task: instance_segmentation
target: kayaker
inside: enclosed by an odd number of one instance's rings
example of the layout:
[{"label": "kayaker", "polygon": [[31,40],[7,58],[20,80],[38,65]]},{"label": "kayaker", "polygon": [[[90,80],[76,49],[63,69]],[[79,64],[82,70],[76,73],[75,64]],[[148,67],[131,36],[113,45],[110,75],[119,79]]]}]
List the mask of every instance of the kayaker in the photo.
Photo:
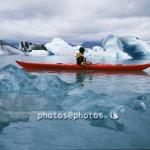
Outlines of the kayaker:
[{"label": "kayaker", "polygon": [[85,49],[82,47],[80,47],[79,52],[80,53],[76,53],[76,57],[75,55],[77,64],[82,66],[91,64],[91,62],[87,61],[86,62],[86,58],[84,56]]}]

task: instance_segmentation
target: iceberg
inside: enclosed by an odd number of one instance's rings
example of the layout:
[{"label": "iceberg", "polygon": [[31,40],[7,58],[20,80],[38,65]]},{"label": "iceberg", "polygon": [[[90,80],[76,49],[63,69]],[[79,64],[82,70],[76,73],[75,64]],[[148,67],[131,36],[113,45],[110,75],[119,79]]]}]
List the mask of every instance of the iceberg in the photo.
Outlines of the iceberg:
[{"label": "iceberg", "polygon": [[150,45],[145,41],[139,39],[139,38],[131,36],[122,36],[121,38],[120,36],[121,45],[124,52],[131,56],[131,57],[136,59],[137,58],[141,58],[146,56],[150,56]]},{"label": "iceberg", "polygon": [[[97,43],[91,42],[86,42],[91,45],[90,46],[89,48],[85,48],[85,55],[87,56],[91,56],[105,58],[121,58],[126,59],[135,58],[133,59],[142,58],[148,56],[150,56],[150,46],[147,42],[140,39],[136,37],[131,36],[127,36],[109,35],[100,42],[95,42]],[[0,41],[0,55],[19,54],[27,54],[33,56],[40,56],[57,55],[74,56],[75,54],[84,43],[80,45],[76,45],[70,44],[59,38],[54,38],[52,41],[44,45],[42,44],[36,44],[28,42],[21,42],[18,49],[11,45],[3,41]]]},{"label": "iceberg", "polygon": [[148,56],[150,56],[150,46],[147,42],[140,39],[136,37],[132,36],[121,36],[113,35],[109,35],[103,40],[102,45],[102,46],[106,52],[107,54],[108,52],[107,56],[123,58],[132,58],[136,59],[141,58]]},{"label": "iceberg", "polygon": [[23,70],[13,65],[8,65],[0,69],[0,76],[1,76],[0,80],[0,84],[1,88],[0,89],[0,93],[4,93],[20,91],[25,91],[27,86],[28,88],[26,89],[31,90],[32,90],[31,84],[31,80],[34,76],[29,74]]},{"label": "iceberg", "polygon": [[[138,57],[134,55],[135,51],[134,53],[135,50],[132,50],[130,54],[130,50],[127,49],[127,44],[130,46],[131,44],[132,46],[131,39],[127,38],[128,40],[125,40],[124,37],[120,37],[116,35],[110,35],[105,38],[104,38],[102,42],[100,42],[99,46],[94,46],[91,48],[85,48],[85,56],[99,57],[104,58],[109,58],[107,57],[114,58],[119,58],[128,59]],[[82,44],[80,45],[73,46],[70,44],[69,44],[62,39],[58,38],[54,38],[52,41],[46,44],[45,43],[45,48],[46,46],[47,50],[55,54],[56,55],[64,55],[69,56],[67,55],[73,56],[78,51]],[[140,44],[142,48],[144,41],[143,42],[141,41]],[[144,46],[145,48],[146,50],[148,46]],[[144,51],[142,50],[144,49],[140,48],[142,52]],[[126,41],[128,42],[126,45],[125,43]],[[145,55],[147,55],[147,53],[142,54]],[[140,56],[142,55],[138,53]],[[137,42],[134,43],[138,44]]]},{"label": "iceberg", "polygon": [[13,55],[14,54],[25,55],[25,53],[20,51],[20,50],[9,44],[4,41],[0,40],[0,55]]},{"label": "iceberg", "polygon": [[19,45],[19,49],[24,52],[25,52],[29,55],[34,56],[43,56],[54,55],[52,52],[48,51],[46,47],[42,44],[35,44],[28,42],[24,41],[26,42],[20,42]]},{"label": "iceberg", "polygon": [[[82,46],[80,45],[72,46],[63,40],[58,38],[53,39],[50,43],[48,43],[44,46],[50,51],[56,55],[64,55],[69,56],[67,55],[74,56],[76,52],[78,52],[80,47]],[[101,53],[103,53],[103,49],[101,47],[97,46],[96,46],[94,47],[92,48],[94,49],[89,48],[85,48],[85,55],[88,56],[101,56]]]},{"label": "iceberg", "polygon": [[102,45],[103,48],[106,54],[106,56],[117,58],[123,58],[128,59],[132,57],[130,56],[122,50],[121,42],[119,38],[119,36],[114,35],[110,35],[108,36],[103,40]]},{"label": "iceberg", "polygon": [[53,39],[51,42],[50,42],[45,45],[46,48],[50,51],[56,55],[74,55],[75,51],[76,51],[75,48],[74,48],[62,39],[58,38]]},{"label": "iceberg", "polygon": [[103,48],[98,46],[94,46],[92,49],[88,48],[87,51],[88,49],[87,56],[94,56],[105,57],[105,53],[106,54]]},{"label": "iceberg", "polygon": [[[54,75],[49,75],[48,73],[37,75],[32,75],[21,69],[13,65],[8,65],[0,69],[0,93],[20,93],[36,95],[45,95],[50,96],[48,95],[53,95],[56,97],[60,95],[62,95],[66,93],[71,84],[65,82],[56,76]],[[62,90],[63,89],[65,90]]]}]

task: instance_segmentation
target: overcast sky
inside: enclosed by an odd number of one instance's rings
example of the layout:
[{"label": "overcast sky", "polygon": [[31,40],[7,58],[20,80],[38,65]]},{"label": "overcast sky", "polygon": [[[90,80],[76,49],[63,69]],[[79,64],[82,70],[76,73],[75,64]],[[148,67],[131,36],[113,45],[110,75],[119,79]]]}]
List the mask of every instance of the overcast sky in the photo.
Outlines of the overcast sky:
[{"label": "overcast sky", "polygon": [[127,35],[134,35],[146,40],[150,40],[150,0],[0,0],[0,39],[7,40],[14,40],[21,41],[19,40],[36,41],[49,41],[53,38],[58,37],[62,38],[70,42],[78,42],[92,40],[99,40],[105,37],[110,34]]}]

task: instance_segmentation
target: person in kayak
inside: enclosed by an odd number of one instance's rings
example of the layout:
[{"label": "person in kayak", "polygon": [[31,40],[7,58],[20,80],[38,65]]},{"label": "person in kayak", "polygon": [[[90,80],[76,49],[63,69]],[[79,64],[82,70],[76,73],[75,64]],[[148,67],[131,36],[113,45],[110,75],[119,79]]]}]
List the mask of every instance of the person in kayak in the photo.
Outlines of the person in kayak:
[{"label": "person in kayak", "polygon": [[76,56],[76,63],[79,65],[83,66],[91,64],[91,62],[87,61],[86,62],[86,58],[84,56],[85,49],[82,47],[80,47],[79,52],[78,54],[77,52],[75,58]]}]

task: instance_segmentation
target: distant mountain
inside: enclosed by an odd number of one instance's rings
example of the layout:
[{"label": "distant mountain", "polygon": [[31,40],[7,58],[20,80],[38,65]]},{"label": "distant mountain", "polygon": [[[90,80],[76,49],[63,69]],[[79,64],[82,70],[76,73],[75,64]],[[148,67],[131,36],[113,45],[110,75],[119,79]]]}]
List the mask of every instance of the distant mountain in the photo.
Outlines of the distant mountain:
[{"label": "distant mountain", "polygon": [[68,43],[69,45],[73,47],[78,45],[75,44],[69,43]]},{"label": "distant mountain", "polygon": [[100,41],[89,41],[82,43],[81,47],[82,46],[85,48],[94,48],[92,47],[97,46],[101,47],[102,46],[102,42]]}]

